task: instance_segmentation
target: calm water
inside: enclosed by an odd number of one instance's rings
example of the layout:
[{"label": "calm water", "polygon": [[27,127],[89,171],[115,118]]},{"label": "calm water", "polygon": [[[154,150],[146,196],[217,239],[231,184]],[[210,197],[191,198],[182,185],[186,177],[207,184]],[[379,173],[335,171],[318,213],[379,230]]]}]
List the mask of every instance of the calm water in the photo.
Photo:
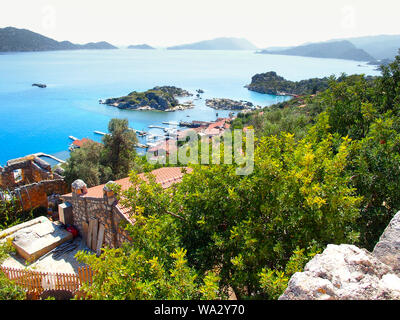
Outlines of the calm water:
[{"label": "calm water", "polygon": [[[216,111],[204,105],[204,99],[216,97],[248,100],[258,105],[267,106],[285,98],[255,93],[247,90],[243,86],[249,83],[254,74],[273,70],[287,79],[296,80],[326,76],[343,72],[348,74],[361,73],[377,75],[373,67],[351,61],[256,54],[252,52],[230,51],[194,51],[134,50],[98,50],[5,54],[0,54],[0,165],[4,165],[7,160],[38,152],[58,155],[63,159],[69,154],[65,152],[71,142],[68,136],[85,137],[100,141],[102,137],[94,134],[95,130],[107,132],[107,123],[112,117],[129,118],[130,126],[136,129],[148,131],[148,125],[160,124],[164,121],[216,120],[216,112],[221,116],[228,116],[228,111]],[[204,89],[203,100],[198,100],[194,109],[172,112],[132,111],[123,110],[99,104],[99,99],[125,95],[134,90],[143,91],[158,85],[174,85],[193,92],[197,89]],[[44,89],[30,86],[34,83],[46,83],[48,88]]]}]

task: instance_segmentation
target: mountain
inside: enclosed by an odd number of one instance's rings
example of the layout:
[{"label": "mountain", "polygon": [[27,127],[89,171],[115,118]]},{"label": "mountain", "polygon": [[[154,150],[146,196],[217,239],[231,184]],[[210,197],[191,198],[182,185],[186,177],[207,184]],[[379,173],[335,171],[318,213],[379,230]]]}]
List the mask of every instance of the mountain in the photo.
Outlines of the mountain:
[{"label": "mountain", "polygon": [[288,49],[278,50],[262,50],[258,53],[267,54],[288,55],[301,56],[321,58],[328,58],[341,59],[361,61],[369,61],[376,60],[372,56],[363,50],[358,48],[350,42],[345,40],[339,41],[332,41],[328,42],[314,43],[293,47]]},{"label": "mountain", "polygon": [[126,48],[131,49],[144,49],[146,50],[151,49],[155,49],[155,48],[146,44],[141,44],[137,45],[131,45]]},{"label": "mountain", "polygon": [[217,38],[215,39],[202,41],[189,44],[186,44],[169,47],[166,49],[171,50],[257,50],[257,47],[247,40],[243,38]]},{"label": "mountain", "polygon": [[345,39],[361,49],[362,49],[375,58],[379,60],[388,59],[393,60],[398,53],[400,46],[400,35],[380,35],[376,36],[370,36],[354,38]]},{"label": "mountain", "polygon": [[69,50],[88,49],[117,49],[114,46],[106,42],[89,43],[84,45],[74,44],[68,41],[59,42],[55,40],[25,29],[19,29],[11,27],[8,27],[0,29],[0,52],[14,52],[37,51]]}]

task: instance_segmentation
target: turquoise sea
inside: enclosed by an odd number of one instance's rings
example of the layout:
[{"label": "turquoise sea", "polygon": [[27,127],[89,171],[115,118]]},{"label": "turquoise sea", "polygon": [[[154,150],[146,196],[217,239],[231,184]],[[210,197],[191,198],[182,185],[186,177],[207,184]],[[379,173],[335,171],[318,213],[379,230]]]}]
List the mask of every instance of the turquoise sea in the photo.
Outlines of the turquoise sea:
[{"label": "turquoise sea", "polygon": [[[268,106],[286,98],[254,93],[243,87],[251,82],[253,74],[274,71],[289,80],[298,80],[333,75],[362,73],[370,75],[378,75],[373,66],[368,66],[364,63],[343,60],[255,54],[251,51],[238,51],[146,50],[118,49],[120,50],[93,50],[46,52],[0,54],[0,165],[4,165],[7,160],[39,152],[54,154],[64,159],[68,156],[69,136],[80,138],[87,137],[97,141],[101,141],[101,136],[94,134],[95,130],[107,132],[107,123],[112,117],[128,118],[132,128],[148,131],[148,125],[159,125],[164,121],[215,120],[218,112],[220,117],[229,115],[227,111],[216,111],[203,105],[206,98],[230,98],[238,100],[246,100],[262,106]],[[99,104],[99,99],[121,96],[133,91],[143,91],[159,85],[174,85],[195,93],[196,89],[204,89],[203,99],[195,101],[196,105],[194,109],[172,112],[134,111],[123,110]],[[32,87],[32,83],[45,83],[48,87],[43,89]]]}]

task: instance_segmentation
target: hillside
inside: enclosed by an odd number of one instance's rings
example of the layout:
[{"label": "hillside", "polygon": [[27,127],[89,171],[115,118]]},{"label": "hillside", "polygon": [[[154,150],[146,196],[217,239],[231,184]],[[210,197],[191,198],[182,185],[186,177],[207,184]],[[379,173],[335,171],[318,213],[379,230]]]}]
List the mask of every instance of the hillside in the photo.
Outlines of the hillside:
[{"label": "hillside", "polygon": [[272,71],[266,73],[258,74],[254,75],[250,84],[246,86],[249,90],[261,93],[275,95],[296,95],[315,94],[316,92],[326,90],[328,87],[328,78],[317,78],[299,81],[295,82],[287,80],[280,76],[276,74],[277,73]]},{"label": "hillside", "polygon": [[344,59],[348,60],[363,61],[369,61],[376,60],[372,56],[363,50],[362,49],[358,49],[355,45],[348,41],[342,40],[344,41],[336,41],[319,43],[315,43],[293,47],[288,49],[280,50],[262,50],[258,53],[265,54],[290,55],[296,56],[300,56],[322,58]]},{"label": "hillside", "polygon": [[247,40],[243,38],[217,38],[215,39],[202,41],[189,44],[185,44],[176,46],[172,46],[167,48],[169,50],[228,50],[255,50],[258,48]]},{"label": "hillside", "polygon": [[352,38],[346,39],[359,48],[362,49],[375,58],[379,60],[386,59],[393,60],[398,53],[400,46],[400,35],[381,35],[377,36],[369,36],[356,38]]},{"label": "hillside", "polygon": [[89,43],[84,45],[74,44],[68,41],[59,42],[55,40],[25,29],[19,29],[10,27],[0,29],[0,52],[14,52],[37,51],[71,50],[86,49],[115,49],[117,48],[106,42]]}]

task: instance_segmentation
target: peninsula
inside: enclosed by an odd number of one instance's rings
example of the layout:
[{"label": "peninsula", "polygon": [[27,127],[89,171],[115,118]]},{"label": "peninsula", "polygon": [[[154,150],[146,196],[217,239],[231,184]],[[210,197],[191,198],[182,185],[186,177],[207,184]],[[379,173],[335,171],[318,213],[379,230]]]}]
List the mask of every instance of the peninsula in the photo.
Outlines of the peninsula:
[{"label": "peninsula", "polygon": [[250,84],[245,86],[248,89],[255,92],[273,95],[281,95],[294,96],[299,95],[314,94],[320,91],[323,91],[327,89],[329,85],[329,78],[314,78],[306,80],[302,80],[297,82],[287,80],[284,78],[278,75],[273,71],[268,72],[254,75]]},{"label": "peninsula", "polygon": [[315,43],[308,44],[289,48],[285,48],[281,50],[277,48],[271,50],[265,49],[257,53],[265,54],[286,55],[299,56],[319,58],[325,58],[340,59],[360,61],[371,61],[375,60],[375,58],[362,49],[357,48],[356,46],[349,41],[345,40],[335,41]]},{"label": "peninsula", "polygon": [[158,86],[144,92],[139,92],[133,91],[126,96],[115,98],[111,98],[104,100],[100,100],[100,103],[123,109],[136,110],[149,110],[168,111],[185,110],[193,107],[192,101],[181,103],[178,101],[177,97],[188,97],[193,95],[184,89],[183,89],[172,86]]},{"label": "peninsula", "polygon": [[60,42],[29,30],[11,27],[8,27],[0,29],[0,52],[19,52],[42,51],[70,50],[91,49],[117,49],[116,47],[106,42],[101,42],[82,44],[74,44],[68,41],[64,41]]}]

